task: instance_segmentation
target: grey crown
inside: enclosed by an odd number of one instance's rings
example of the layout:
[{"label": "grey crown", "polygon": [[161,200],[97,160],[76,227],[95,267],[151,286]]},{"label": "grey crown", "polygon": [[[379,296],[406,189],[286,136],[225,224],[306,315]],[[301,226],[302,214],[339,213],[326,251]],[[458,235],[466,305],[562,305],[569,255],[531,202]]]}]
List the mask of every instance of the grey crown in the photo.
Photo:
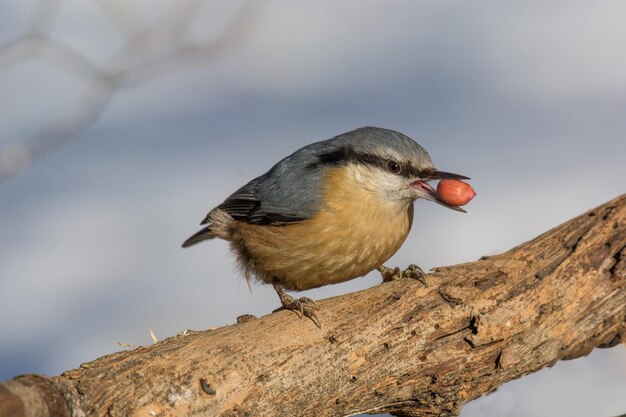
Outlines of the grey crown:
[{"label": "grey crown", "polygon": [[[396,131],[374,127],[363,127],[337,136],[333,138],[308,145],[281,160],[266,173],[254,179],[236,191],[217,207],[225,211],[237,220],[255,224],[285,224],[304,220],[315,214],[320,207],[320,193],[323,174],[329,164],[345,163],[346,152],[365,155],[374,155],[384,158],[398,158],[411,163],[415,169],[431,169],[432,165],[429,155],[421,146],[408,137]],[[207,224],[209,220],[208,216],[201,224]]]}]

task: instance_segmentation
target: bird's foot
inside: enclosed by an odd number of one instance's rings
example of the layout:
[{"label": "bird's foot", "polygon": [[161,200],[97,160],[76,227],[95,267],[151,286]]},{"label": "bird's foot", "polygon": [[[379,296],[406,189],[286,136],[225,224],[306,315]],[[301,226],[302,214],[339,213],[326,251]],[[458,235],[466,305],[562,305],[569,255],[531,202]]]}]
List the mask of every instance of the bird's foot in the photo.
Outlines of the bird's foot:
[{"label": "bird's foot", "polygon": [[426,274],[424,272],[420,267],[414,264],[410,264],[405,270],[400,270],[400,267],[390,268],[383,265],[376,269],[380,272],[384,282],[388,282],[397,280],[403,278],[415,279],[421,282],[425,286],[427,286],[425,279]]},{"label": "bird's foot", "polygon": [[310,319],[317,327],[321,329],[321,324],[315,313],[319,308],[318,304],[312,299],[308,297],[301,297],[297,299],[288,294],[281,288],[279,289],[275,287],[281,301],[282,307],[274,311],[277,311],[283,309],[294,311],[300,318],[306,317]]}]

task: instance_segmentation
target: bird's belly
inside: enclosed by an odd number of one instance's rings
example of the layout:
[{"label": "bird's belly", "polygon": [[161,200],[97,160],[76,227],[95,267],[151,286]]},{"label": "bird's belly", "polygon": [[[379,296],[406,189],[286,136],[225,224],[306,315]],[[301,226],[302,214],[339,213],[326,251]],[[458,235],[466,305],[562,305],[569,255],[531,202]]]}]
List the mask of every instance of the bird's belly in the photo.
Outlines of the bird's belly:
[{"label": "bird's belly", "polygon": [[245,267],[253,272],[260,280],[270,283],[278,283],[288,289],[303,290],[344,281],[364,275],[384,263],[399,249],[408,234],[412,223],[413,207],[411,203],[390,208],[361,198],[328,205],[326,209],[307,220],[282,226],[269,226],[242,224],[239,228],[239,238],[233,242],[233,246],[239,253]]}]

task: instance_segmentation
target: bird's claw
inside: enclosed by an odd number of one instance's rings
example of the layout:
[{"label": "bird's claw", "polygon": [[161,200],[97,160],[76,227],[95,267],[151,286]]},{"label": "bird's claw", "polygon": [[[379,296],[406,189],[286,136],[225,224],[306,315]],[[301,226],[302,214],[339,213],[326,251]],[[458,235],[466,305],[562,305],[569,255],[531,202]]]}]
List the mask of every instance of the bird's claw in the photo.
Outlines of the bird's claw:
[{"label": "bird's claw", "polygon": [[396,280],[401,278],[401,271],[399,267],[396,267],[392,269],[383,265],[376,269],[378,269],[378,270],[381,274],[383,281],[384,282],[388,282]]},{"label": "bird's claw", "polygon": [[304,297],[304,296],[299,298],[300,303],[313,304],[309,307],[312,309],[317,310],[319,309],[319,306],[316,301],[308,297]]},{"label": "bird's claw", "polygon": [[424,286],[428,286],[425,280],[426,273],[422,270],[422,268],[417,265],[413,264],[411,264],[403,271],[402,272],[402,276],[407,278],[419,280]]},{"label": "bird's claw", "polygon": [[320,322],[315,313],[315,309],[311,307],[305,307],[303,310],[303,315],[308,318],[320,329],[322,327]]},{"label": "bird's claw", "polygon": [[380,267],[378,269],[382,276],[384,282],[394,281],[403,278],[415,279],[419,281],[426,286],[425,275],[424,271],[418,266],[414,264],[410,264],[405,270],[400,270],[400,268],[396,267],[392,269],[387,267],[383,265]]},{"label": "bird's claw", "polygon": [[319,328],[321,329],[321,324],[315,313],[319,308],[318,304],[315,301],[308,297],[301,297],[297,300],[290,295],[283,292],[280,296],[282,307],[278,309],[292,310],[297,314],[299,318],[307,317]]}]

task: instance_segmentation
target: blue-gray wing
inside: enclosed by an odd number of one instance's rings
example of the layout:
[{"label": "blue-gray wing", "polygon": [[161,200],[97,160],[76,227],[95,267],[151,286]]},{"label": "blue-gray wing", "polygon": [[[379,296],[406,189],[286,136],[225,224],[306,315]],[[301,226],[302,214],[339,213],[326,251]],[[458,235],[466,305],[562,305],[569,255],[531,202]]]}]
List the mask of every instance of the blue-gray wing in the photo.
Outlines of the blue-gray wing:
[{"label": "blue-gray wing", "polygon": [[[320,167],[311,166],[311,158],[315,158],[315,149],[304,148],[280,161],[267,173],[254,179],[239,189],[225,200],[218,208],[224,210],[236,220],[254,224],[265,224],[278,225],[302,221],[311,217],[319,209],[322,176]],[[208,217],[203,223],[207,223]]]},{"label": "blue-gray wing", "polygon": [[[282,199],[288,204],[277,204],[279,201],[266,200],[262,195],[263,193],[258,190],[259,185],[262,181],[261,177],[253,180],[238,190],[229,197],[221,204],[217,208],[225,211],[236,220],[254,224],[285,224],[305,220],[308,216],[299,210],[288,207],[289,197]],[[208,223],[208,216],[203,223]]]}]

